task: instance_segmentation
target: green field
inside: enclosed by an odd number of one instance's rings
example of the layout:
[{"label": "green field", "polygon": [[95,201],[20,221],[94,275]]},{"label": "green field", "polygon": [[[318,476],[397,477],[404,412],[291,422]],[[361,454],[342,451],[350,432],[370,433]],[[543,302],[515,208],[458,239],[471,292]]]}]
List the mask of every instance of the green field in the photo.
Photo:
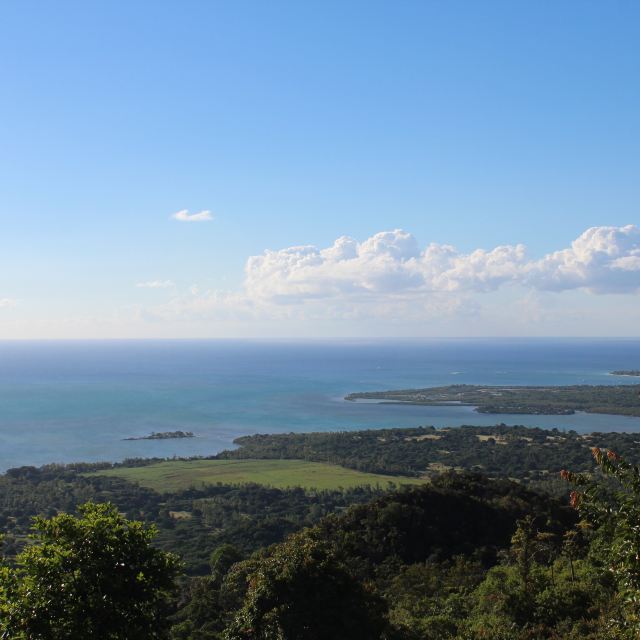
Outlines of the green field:
[{"label": "green field", "polygon": [[238,460],[180,460],[163,462],[141,467],[123,467],[97,472],[91,475],[117,476],[161,492],[169,492],[216,483],[231,484],[256,483],[279,488],[293,487],[297,486],[309,489],[325,489],[348,488],[366,485],[386,487],[390,481],[399,484],[420,484],[426,480],[398,476],[391,476],[360,472],[335,465],[297,460],[264,460],[242,459]]}]

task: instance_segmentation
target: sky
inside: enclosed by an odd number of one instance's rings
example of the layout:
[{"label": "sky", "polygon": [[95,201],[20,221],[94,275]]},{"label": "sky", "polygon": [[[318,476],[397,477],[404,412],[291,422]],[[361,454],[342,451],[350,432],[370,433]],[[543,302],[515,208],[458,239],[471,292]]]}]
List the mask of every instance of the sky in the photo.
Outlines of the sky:
[{"label": "sky", "polygon": [[515,336],[640,336],[640,3],[633,1],[361,1],[65,1],[8,1],[0,9],[0,339],[101,338]]}]

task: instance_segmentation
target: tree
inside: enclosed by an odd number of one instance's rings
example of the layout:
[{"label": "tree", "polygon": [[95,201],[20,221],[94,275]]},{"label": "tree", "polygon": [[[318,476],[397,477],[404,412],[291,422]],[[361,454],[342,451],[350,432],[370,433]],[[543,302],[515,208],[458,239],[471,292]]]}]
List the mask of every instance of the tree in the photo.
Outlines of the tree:
[{"label": "tree", "polygon": [[191,578],[185,587],[183,595],[184,601],[172,620],[174,623],[171,629],[171,640],[211,640],[220,638],[219,632],[224,628],[223,616],[224,612],[220,606],[219,599],[219,589],[211,576]]},{"label": "tree", "polygon": [[[183,601],[174,617],[175,623],[171,631],[172,640],[207,640],[220,638],[219,632],[223,630],[229,617],[227,609],[229,603],[219,596],[225,577],[233,565],[242,560],[242,554],[232,544],[223,544],[213,551],[210,556],[211,576],[192,578],[183,593]],[[238,607],[242,604],[239,598]]]},{"label": "tree", "polygon": [[168,632],[167,607],[180,567],[177,557],[150,546],[156,530],[144,526],[141,522],[126,520],[112,504],[87,503],[79,507],[80,517],[62,514],[49,519],[34,518],[34,543],[19,555],[15,570],[4,567],[0,570],[0,627],[3,639],[46,640],[73,640],[90,637],[96,640],[147,640],[165,638]]},{"label": "tree", "polygon": [[211,553],[210,558],[211,575],[213,579],[217,584],[221,583],[224,577],[228,572],[232,565],[242,560],[243,556],[239,550],[234,546],[230,544],[223,544],[217,548]]},{"label": "tree", "polygon": [[[224,635],[226,640],[374,640],[381,637],[386,626],[383,600],[371,593],[347,572],[325,543],[300,534],[279,545],[266,557],[258,560],[256,569],[248,575],[248,588],[243,605]],[[241,563],[235,567],[242,570]]]},{"label": "tree", "polygon": [[611,491],[611,484],[602,482],[584,474],[576,474],[563,470],[560,475],[579,489],[571,492],[571,503],[585,519],[596,527],[598,538],[596,542],[602,552],[606,569],[615,577],[619,595],[624,604],[622,619],[612,621],[618,637],[637,638],[640,633],[640,467],[630,464],[613,451],[593,447],[592,455],[601,472],[614,480],[615,489]]}]

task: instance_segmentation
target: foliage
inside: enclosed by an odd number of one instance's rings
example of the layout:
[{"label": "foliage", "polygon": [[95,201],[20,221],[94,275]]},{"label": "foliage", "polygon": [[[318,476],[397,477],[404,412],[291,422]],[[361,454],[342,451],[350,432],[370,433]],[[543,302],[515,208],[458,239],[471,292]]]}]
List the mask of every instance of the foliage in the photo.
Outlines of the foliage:
[{"label": "foliage", "polygon": [[188,574],[207,575],[209,571],[209,557],[212,551],[224,543],[232,543],[245,554],[282,540],[291,533],[313,524],[326,515],[355,503],[366,502],[382,493],[382,489],[367,486],[333,491],[306,491],[300,488],[277,489],[254,484],[193,486],[175,493],[162,494],[116,477],[88,476],[84,474],[106,465],[52,465],[40,468],[22,467],[0,476],[0,529],[6,532],[4,550],[11,559],[24,547],[33,515],[52,517],[61,512],[75,513],[78,505],[90,500],[94,502],[111,502],[128,518],[139,519],[156,526],[158,531],[154,544],[162,549],[178,553],[185,562]]},{"label": "foliage", "polygon": [[213,581],[220,584],[232,566],[243,559],[242,555],[236,547],[230,544],[224,544],[213,551],[210,558],[211,574]]},{"label": "foliage", "polygon": [[[396,638],[413,639],[456,637],[460,623],[468,617],[470,596],[511,540],[519,520],[531,512],[558,540],[574,520],[572,512],[557,501],[536,494],[513,482],[489,480],[476,474],[459,475],[448,474],[434,480],[432,484],[386,494],[367,504],[354,506],[345,512],[326,517],[315,526],[281,544],[232,566],[222,581],[209,578],[206,584],[198,583],[195,592],[179,613],[180,626],[174,629],[176,639],[218,637],[197,635],[206,631],[216,633],[224,620],[232,620],[228,632],[242,638],[243,629],[272,629],[270,615],[256,613],[267,608],[264,599],[254,606],[251,585],[270,568],[277,573],[289,557],[304,556],[306,546],[318,545],[342,571],[347,572],[353,585],[384,599],[389,609],[387,636]],[[290,594],[288,614],[303,617],[310,605]],[[192,628],[187,621],[197,620]],[[224,557],[225,551],[213,555]]]},{"label": "foliage", "polygon": [[408,488],[382,496],[368,504],[354,506],[343,514],[330,516],[322,520],[315,528],[320,538],[333,540],[336,547],[351,559],[360,559],[362,571],[372,572],[370,568],[394,557],[407,564],[433,559],[444,560],[460,554],[476,554],[487,566],[495,563],[498,551],[507,547],[516,527],[517,521],[532,512],[552,530],[563,532],[575,522],[575,515],[559,501],[535,493],[516,483],[502,480],[491,480],[478,474],[458,474],[448,473],[435,478],[430,485]]},{"label": "foliage", "polygon": [[598,548],[603,554],[605,565],[602,570],[608,570],[615,577],[619,596],[624,603],[621,620],[614,621],[614,626],[626,631],[630,637],[636,637],[640,630],[640,468],[628,462],[612,450],[603,450],[595,446],[592,450],[593,458],[604,476],[614,480],[614,485],[600,481],[596,478],[564,471],[561,475],[579,489],[571,494],[571,502],[598,531]]},{"label": "foliage", "polygon": [[260,560],[248,577],[248,588],[242,607],[223,635],[226,640],[333,640],[341,638],[353,640],[374,640],[381,637],[386,625],[384,614],[384,601],[356,580],[339,561],[327,544],[299,534],[279,545],[266,557]]},{"label": "foliage", "polygon": [[[579,485],[571,500],[584,520],[562,497],[558,499],[531,489],[547,476],[542,472],[579,461],[576,469],[589,470],[588,447],[594,445],[618,446],[632,458],[640,453],[636,434],[580,434],[500,425],[489,427],[395,429],[327,434],[289,434],[243,438],[241,449],[223,456],[303,457],[373,469],[416,473],[439,457],[500,476],[513,475],[528,480],[528,484],[471,473],[434,474],[428,484],[389,491],[368,487],[339,491],[282,490],[258,485],[195,485],[173,493],[159,493],[117,478],[83,475],[110,465],[81,465],[18,469],[0,478],[0,526],[6,529],[7,566],[0,570],[0,599],[6,609],[21,594],[25,564],[10,568],[30,514],[42,513],[54,520],[59,509],[73,509],[81,496],[114,503],[122,514],[159,525],[155,546],[180,552],[190,563],[190,576],[182,579],[176,603],[163,607],[162,634],[170,623],[172,640],[192,640],[378,637],[395,640],[628,640],[637,636],[640,543],[635,535],[638,521],[638,470],[614,454],[596,448],[597,476],[562,474]],[[19,630],[13,617],[12,638],[44,638]],[[352,628],[343,601],[356,612],[357,629]],[[336,610],[335,622],[325,612]],[[566,483],[558,495],[567,495]]]},{"label": "foliage", "polygon": [[3,568],[2,621],[3,638],[57,640],[91,637],[102,640],[163,638],[167,636],[166,609],[180,566],[176,556],[158,550],[150,545],[155,530],[146,527],[140,522],[125,520],[113,505],[88,503],[79,507],[80,517],[64,514],[48,519],[36,518],[34,524],[34,543],[25,549],[17,559],[17,569]]}]

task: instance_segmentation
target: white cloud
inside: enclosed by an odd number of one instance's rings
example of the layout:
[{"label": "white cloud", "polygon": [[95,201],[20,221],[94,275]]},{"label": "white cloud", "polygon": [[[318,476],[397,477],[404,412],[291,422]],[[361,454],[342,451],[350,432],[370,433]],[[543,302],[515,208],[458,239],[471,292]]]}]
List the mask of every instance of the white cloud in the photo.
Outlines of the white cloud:
[{"label": "white cloud", "polygon": [[9,298],[0,298],[0,308],[12,308],[16,306],[17,306],[17,300]]},{"label": "white cloud", "polygon": [[265,252],[259,256],[252,256],[247,260],[245,286],[248,296],[284,303],[298,300],[339,296],[378,296],[382,294],[395,295],[410,292],[417,294],[474,290],[492,290],[506,282],[517,280],[525,266],[525,250],[523,246],[501,246],[489,251],[479,249],[469,254],[461,254],[449,245],[431,244],[421,252],[415,237],[401,230],[377,233],[360,244],[349,237],[340,237],[330,248],[320,249],[310,245]]},{"label": "white cloud", "polygon": [[555,306],[555,295],[547,292],[574,290],[577,297],[584,291],[595,294],[628,294],[640,291],[640,229],[632,224],[624,227],[597,227],[586,230],[570,246],[537,259],[528,257],[525,245],[519,244],[461,252],[450,245],[431,243],[422,248],[412,235],[400,229],[378,233],[361,242],[344,235],[327,248],[305,245],[265,251],[246,260],[244,285],[237,291],[206,291],[194,286],[175,296],[168,303],[146,310],[150,317],[167,320],[188,319],[254,323],[268,320],[288,327],[296,323],[353,322],[358,326],[412,326],[416,335],[420,333],[421,323],[439,324],[447,331],[447,321],[477,322],[489,314],[480,302],[481,298],[494,310],[504,308],[497,316],[528,316],[521,321],[528,326],[537,316],[548,322],[561,312]]},{"label": "white cloud", "polygon": [[342,297],[354,300],[369,297],[408,295],[417,297],[437,292],[488,292],[510,283],[540,290],[586,289],[593,293],[633,292],[640,289],[640,229],[632,224],[624,227],[594,227],[581,234],[568,248],[549,254],[538,260],[529,260],[523,244],[498,246],[490,250],[479,249],[463,254],[450,245],[431,243],[422,251],[413,235],[401,230],[381,232],[360,243],[348,237],[341,237],[330,247],[323,249],[310,245],[291,247],[250,257],[245,266],[245,289],[248,297],[285,304],[314,299]]},{"label": "white cloud", "polygon": [[628,293],[640,290],[640,228],[634,225],[628,225],[623,227],[601,226],[588,229],[572,242],[570,247],[550,254],[529,265],[526,282],[536,288],[550,290],[562,290],[584,288],[594,293]]},{"label": "white cloud", "polygon": [[140,282],[135,285],[137,288],[141,288],[162,289],[171,288],[175,286],[174,282],[171,280],[166,280],[162,281],[158,280],[152,281]]},{"label": "white cloud", "polygon": [[197,213],[189,214],[187,209],[184,209],[172,214],[171,218],[172,218],[181,222],[203,222],[210,221],[214,218],[209,210],[203,210]]}]

